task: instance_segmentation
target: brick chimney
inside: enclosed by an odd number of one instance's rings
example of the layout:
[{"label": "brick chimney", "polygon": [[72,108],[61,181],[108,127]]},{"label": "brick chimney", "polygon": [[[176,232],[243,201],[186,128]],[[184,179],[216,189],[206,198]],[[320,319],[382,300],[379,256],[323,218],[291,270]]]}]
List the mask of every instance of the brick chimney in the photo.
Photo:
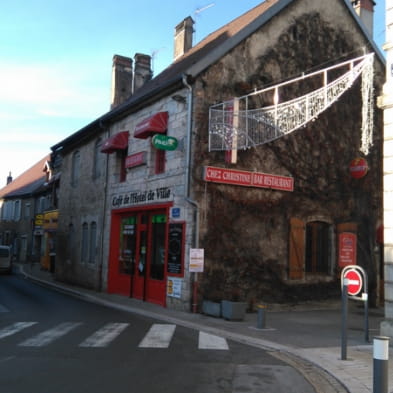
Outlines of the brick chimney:
[{"label": "brick chimney", "polygon": [[13,180],[11,173],[10,171],[9,174],[7,178],[6,183],[7,185],[11,183]]},{"label": "brick chimney", "polygon": [[188,51],[192,47],[192,43],[194,28],[193,30],[194,20],[189,16],[180,23],[175,27],[174,40],[174,61]]},{"label": "brick chimney", "polygon": [[152,78],[153,73],[151,67],[151,56],[143,54],[136,53],[134,57],[134,69],[133,90],[133,94],[142,86],[148,81]]},{"label": "brick chimney", "polygon": [[371,37],[373,37],[373,27],[374,11],[374,7],[376,3],[372,0],[351,0],[352,5],[355,11],[358,15],[365,26]]},{"label": "brick chimney", "polygon": [[133,78],[132,59],[124,56],[115,55],[113,56],[112,75],[111,102],[111,109],[121,104],[127,100],[132,94]]}]

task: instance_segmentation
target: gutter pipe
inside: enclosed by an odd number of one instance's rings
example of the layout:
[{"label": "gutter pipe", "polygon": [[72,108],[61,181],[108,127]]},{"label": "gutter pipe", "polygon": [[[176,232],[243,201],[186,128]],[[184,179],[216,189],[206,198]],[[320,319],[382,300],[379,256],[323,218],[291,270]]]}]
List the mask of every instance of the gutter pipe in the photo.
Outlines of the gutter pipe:
[{"label": "gutter pipe", "polygon": [[[182,79],[184,86],[188,88],[189,92],[188,96],[187,125],[187,135],[186,158],[185,200],[194,207],[195,215],[194,245],[195,249],[199,247],[199,207],[198,203],[194,200],[190,198],[190,187],[191,173],[190,168],[191,160],[192,138],[192,118],[193,96],[193,90],[192,86],[188,83],[186,74],[183,74]],[[197,314],[198,308],[198,273],[195,272],[192,283],[192,312]]]}]

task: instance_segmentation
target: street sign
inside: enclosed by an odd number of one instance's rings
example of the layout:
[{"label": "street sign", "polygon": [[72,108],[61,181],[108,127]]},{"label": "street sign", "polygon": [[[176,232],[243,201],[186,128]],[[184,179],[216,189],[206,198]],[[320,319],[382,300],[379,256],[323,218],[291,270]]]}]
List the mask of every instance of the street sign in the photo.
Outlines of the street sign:
[{"label": "street sign", "polygon": [[348,269],[344,274],[344,280],[347,280],[348,294],[348,295],[353,296],[357,296],[355,295],[359,294],[362,289],[363,285],[363,280],[362,275],[358,270],[352,269]]},{"label": "street sign", "polygon": [[[348,265],[343,268],[341,274],[342,296],[342,342],[341,346],[342,356],[342,360],[346,360],[346,351],[347,342],[346,334],[347,326],[348,299],[359,300],[364,303],[364,323],[365,341],[369,342],[368,300],[368,280],[366,271],[361,267],[357,265]],[[363,294],[359,295],[360,291]]]}]

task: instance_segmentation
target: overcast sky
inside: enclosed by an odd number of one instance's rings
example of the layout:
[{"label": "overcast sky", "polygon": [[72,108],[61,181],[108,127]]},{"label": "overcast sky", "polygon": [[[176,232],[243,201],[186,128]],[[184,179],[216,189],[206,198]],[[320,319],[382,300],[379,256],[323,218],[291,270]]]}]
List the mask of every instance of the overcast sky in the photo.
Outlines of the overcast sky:
[{"label": "overcast sky", "polygon": [[[216,29],[259,4],[262,0],[146,0],[142,2],[129,0],[34,0],[11,1],[0,0],[1,9],[0,22],[0,188],[4,185],[9,171],[15,178],[50,152],[50,147],[83,127],[109,110],[112,57],[116,54],[133,57],[135,53],[145,53],[153,56],[153,66],[155,76],[171,63],[173,54],[173,32],[176,25],[190,14],[195,21],[194,44]],[[385,0],[376,0],[374,39],[381,48],[385,38]]]}]

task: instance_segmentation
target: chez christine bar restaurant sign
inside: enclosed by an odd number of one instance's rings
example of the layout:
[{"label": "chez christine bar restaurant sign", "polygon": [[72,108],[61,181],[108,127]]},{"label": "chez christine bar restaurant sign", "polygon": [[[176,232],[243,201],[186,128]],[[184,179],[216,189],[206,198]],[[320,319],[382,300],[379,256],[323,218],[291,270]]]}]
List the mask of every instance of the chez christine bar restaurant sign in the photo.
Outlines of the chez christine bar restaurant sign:
[{"label": "chez christine bar restaurant sign", "polygon": [[254,172],[234,170],[207,166],[204,169],[204,181],[219,183],[260,188],[267,188],[284,191],[293,191],[294,187],[294,179],[291,177],[280,176],[258,172]]}]

